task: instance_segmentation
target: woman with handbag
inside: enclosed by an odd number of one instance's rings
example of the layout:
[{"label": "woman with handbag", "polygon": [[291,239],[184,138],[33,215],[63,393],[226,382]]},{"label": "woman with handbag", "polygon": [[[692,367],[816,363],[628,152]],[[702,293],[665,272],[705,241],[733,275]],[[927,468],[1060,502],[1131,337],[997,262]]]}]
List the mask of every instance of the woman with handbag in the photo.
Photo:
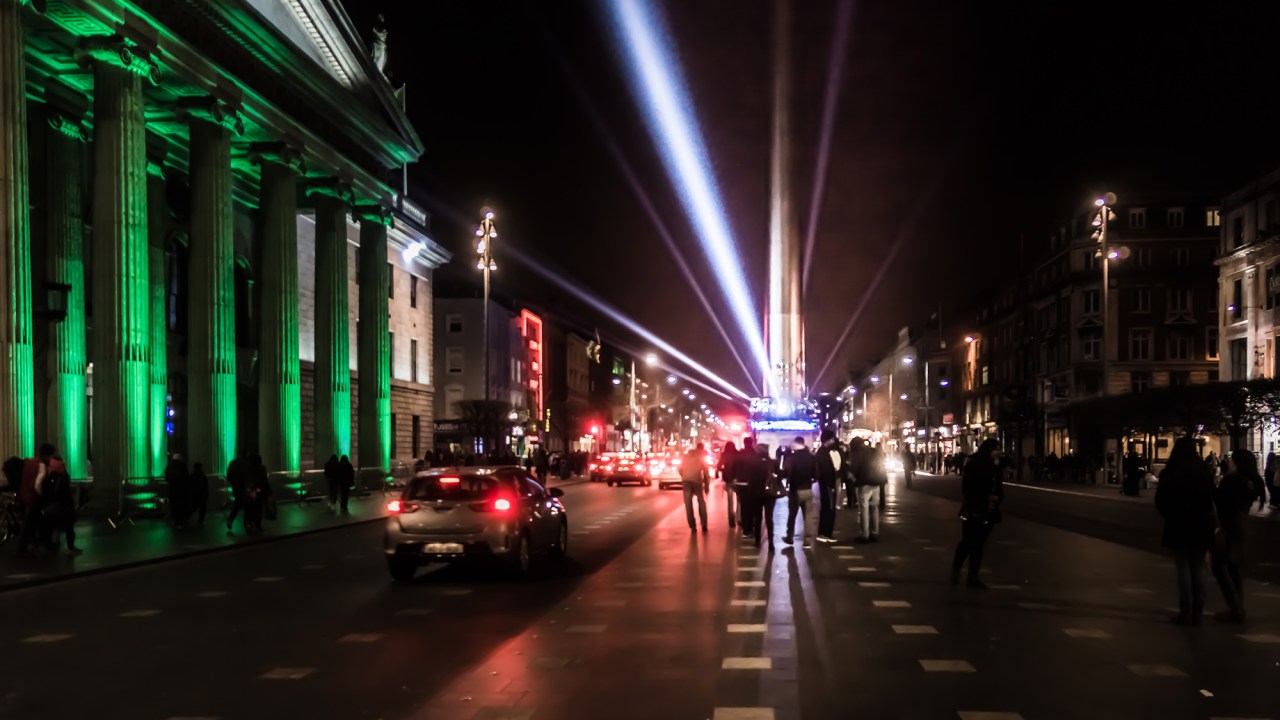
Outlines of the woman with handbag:
[{"label": "woman with handbag", "polygon": [[1214,539],[1211,564],[1213,573],[1223,593],[1228,610],[1215,616],[1219,620],[1241,622],[1245,620],[1244,599],[1241,568],[1245,541],[1245,527],[1249,510],[1261,484],[1256,455],[1244,449],[1231,452],[1228,463],[1229,472],[1220,482],[1214,493],[1214,503],[1218,520],[1218,529]]},{"label": "woman with handbag", "polygon": [[981,443],[976,453],[968,459],[963,468],[962,491],[963,498],[960,513],[962,524],[962,537],[955,551],[950,579],[952,585],[958,585],[962,569],[967,559],[969,564],[968,585],[976,589],[983,589],[987,587],[979,577],[986,542],[994,525],[1001,521],[1000,508],[1004,495],[1000,463],[1002,451],[997,440],[987,439]]},{"label": "woman with handbag", "polygon": [[1166,465],[1160,474],[1155,499],[1157,509],[1165,520],[1161,544],[1173,551],[1178,582],[1179,612],[1171,620],[1177,625],[1200,625],[1204,605],[1203,573],[1206,553],[1212,545],[1215,531],[1213,469],[1199,456],[1193,437],[1181,437],[1176,440]]}]

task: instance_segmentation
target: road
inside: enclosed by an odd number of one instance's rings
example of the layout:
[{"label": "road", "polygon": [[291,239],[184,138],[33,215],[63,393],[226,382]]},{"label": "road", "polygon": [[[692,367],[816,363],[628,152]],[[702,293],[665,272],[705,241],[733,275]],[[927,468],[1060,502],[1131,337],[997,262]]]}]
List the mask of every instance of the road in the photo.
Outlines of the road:
[{"label": "road", "polygon": [[839,512],[840,545],[759,551],[728,533],[717,497],[710,534],[689,533],[675,492],[585,484],[565,489],[573,531],[568,564],[540,563],[529,580],[517,583],[468,569],[443,569],[405,585],[390,583],[379,552],[380,526],[372,524],[5,593],[0,645],[6,657],[0,718],[385,718],[389,720],[641,719],[788,720],[828,718],[1262,718],[1280,715],[1273,688],[1280,656],[1280,591],[1252,582],[1250,624],[1176,628],[1166,622],[1174,596],[1168,560],[1144,549],[1013,516],[997,530],[989,550],[988,592],[949,587],[945,578],[957,530],[954,501],[894,485],[882,543],[853,546],[852,512]]}]

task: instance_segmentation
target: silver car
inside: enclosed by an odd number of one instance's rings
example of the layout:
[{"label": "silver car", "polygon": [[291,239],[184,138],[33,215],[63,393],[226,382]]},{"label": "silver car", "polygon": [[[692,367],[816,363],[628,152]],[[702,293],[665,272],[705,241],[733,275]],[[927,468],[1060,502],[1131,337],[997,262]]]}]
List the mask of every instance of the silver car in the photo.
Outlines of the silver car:
[{"label": "silver car", "polygon": [[566,554],[569,531],[566,511],[561,501],[564,492],[558,488],[546,489],[520,467],[439,468],[419,473],[407,483],[399,499],[389,502],[384,548],[390,574],[397,581],[412,580],[418,567],[434,562],[499,561],[517,576],[527,573],[531,555],[545,553],[560,559]]}]

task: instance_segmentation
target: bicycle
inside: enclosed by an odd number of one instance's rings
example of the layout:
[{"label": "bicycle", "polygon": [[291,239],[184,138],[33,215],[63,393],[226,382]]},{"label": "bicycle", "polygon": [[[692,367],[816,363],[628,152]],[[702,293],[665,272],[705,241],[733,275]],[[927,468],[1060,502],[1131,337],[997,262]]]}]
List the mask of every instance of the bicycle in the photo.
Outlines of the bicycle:
[{"label": "bicycle", "polygon": [[12,539],[20,536],[23,518],[23,509],[17,500],[16,494],[12,492],[2,492],[0,496],[0,546]]}]

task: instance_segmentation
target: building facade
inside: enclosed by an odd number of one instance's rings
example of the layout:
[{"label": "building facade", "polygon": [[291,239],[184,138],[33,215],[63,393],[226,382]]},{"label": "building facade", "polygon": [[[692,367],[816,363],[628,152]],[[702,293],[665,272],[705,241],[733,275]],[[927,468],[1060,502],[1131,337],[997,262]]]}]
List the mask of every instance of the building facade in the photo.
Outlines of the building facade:
[{"label": "building facade", "polygon": [[414,357],[429,368],[431,306],[409,304],[415,277],[428,299],[431,271],[448,256],[428,238],[426,216],[385,180],[421,154],[423,148],[392,89],[338,4],[321,0],[232,0],[218,3],[112,2],[0,0],[0,258],[5,286],[0,288],[0,454],[28,456],[47,437],[59,448],[75,478],[103,483],[141,483],[160,474],[171,451],[219,476],[233,457],[259,453],[270,471],[294,474],[334,454],[345,454],[372,472],[387,472],[403,438],[399,408],[421,407],[431,392],[430,375],[413,380]]}]

